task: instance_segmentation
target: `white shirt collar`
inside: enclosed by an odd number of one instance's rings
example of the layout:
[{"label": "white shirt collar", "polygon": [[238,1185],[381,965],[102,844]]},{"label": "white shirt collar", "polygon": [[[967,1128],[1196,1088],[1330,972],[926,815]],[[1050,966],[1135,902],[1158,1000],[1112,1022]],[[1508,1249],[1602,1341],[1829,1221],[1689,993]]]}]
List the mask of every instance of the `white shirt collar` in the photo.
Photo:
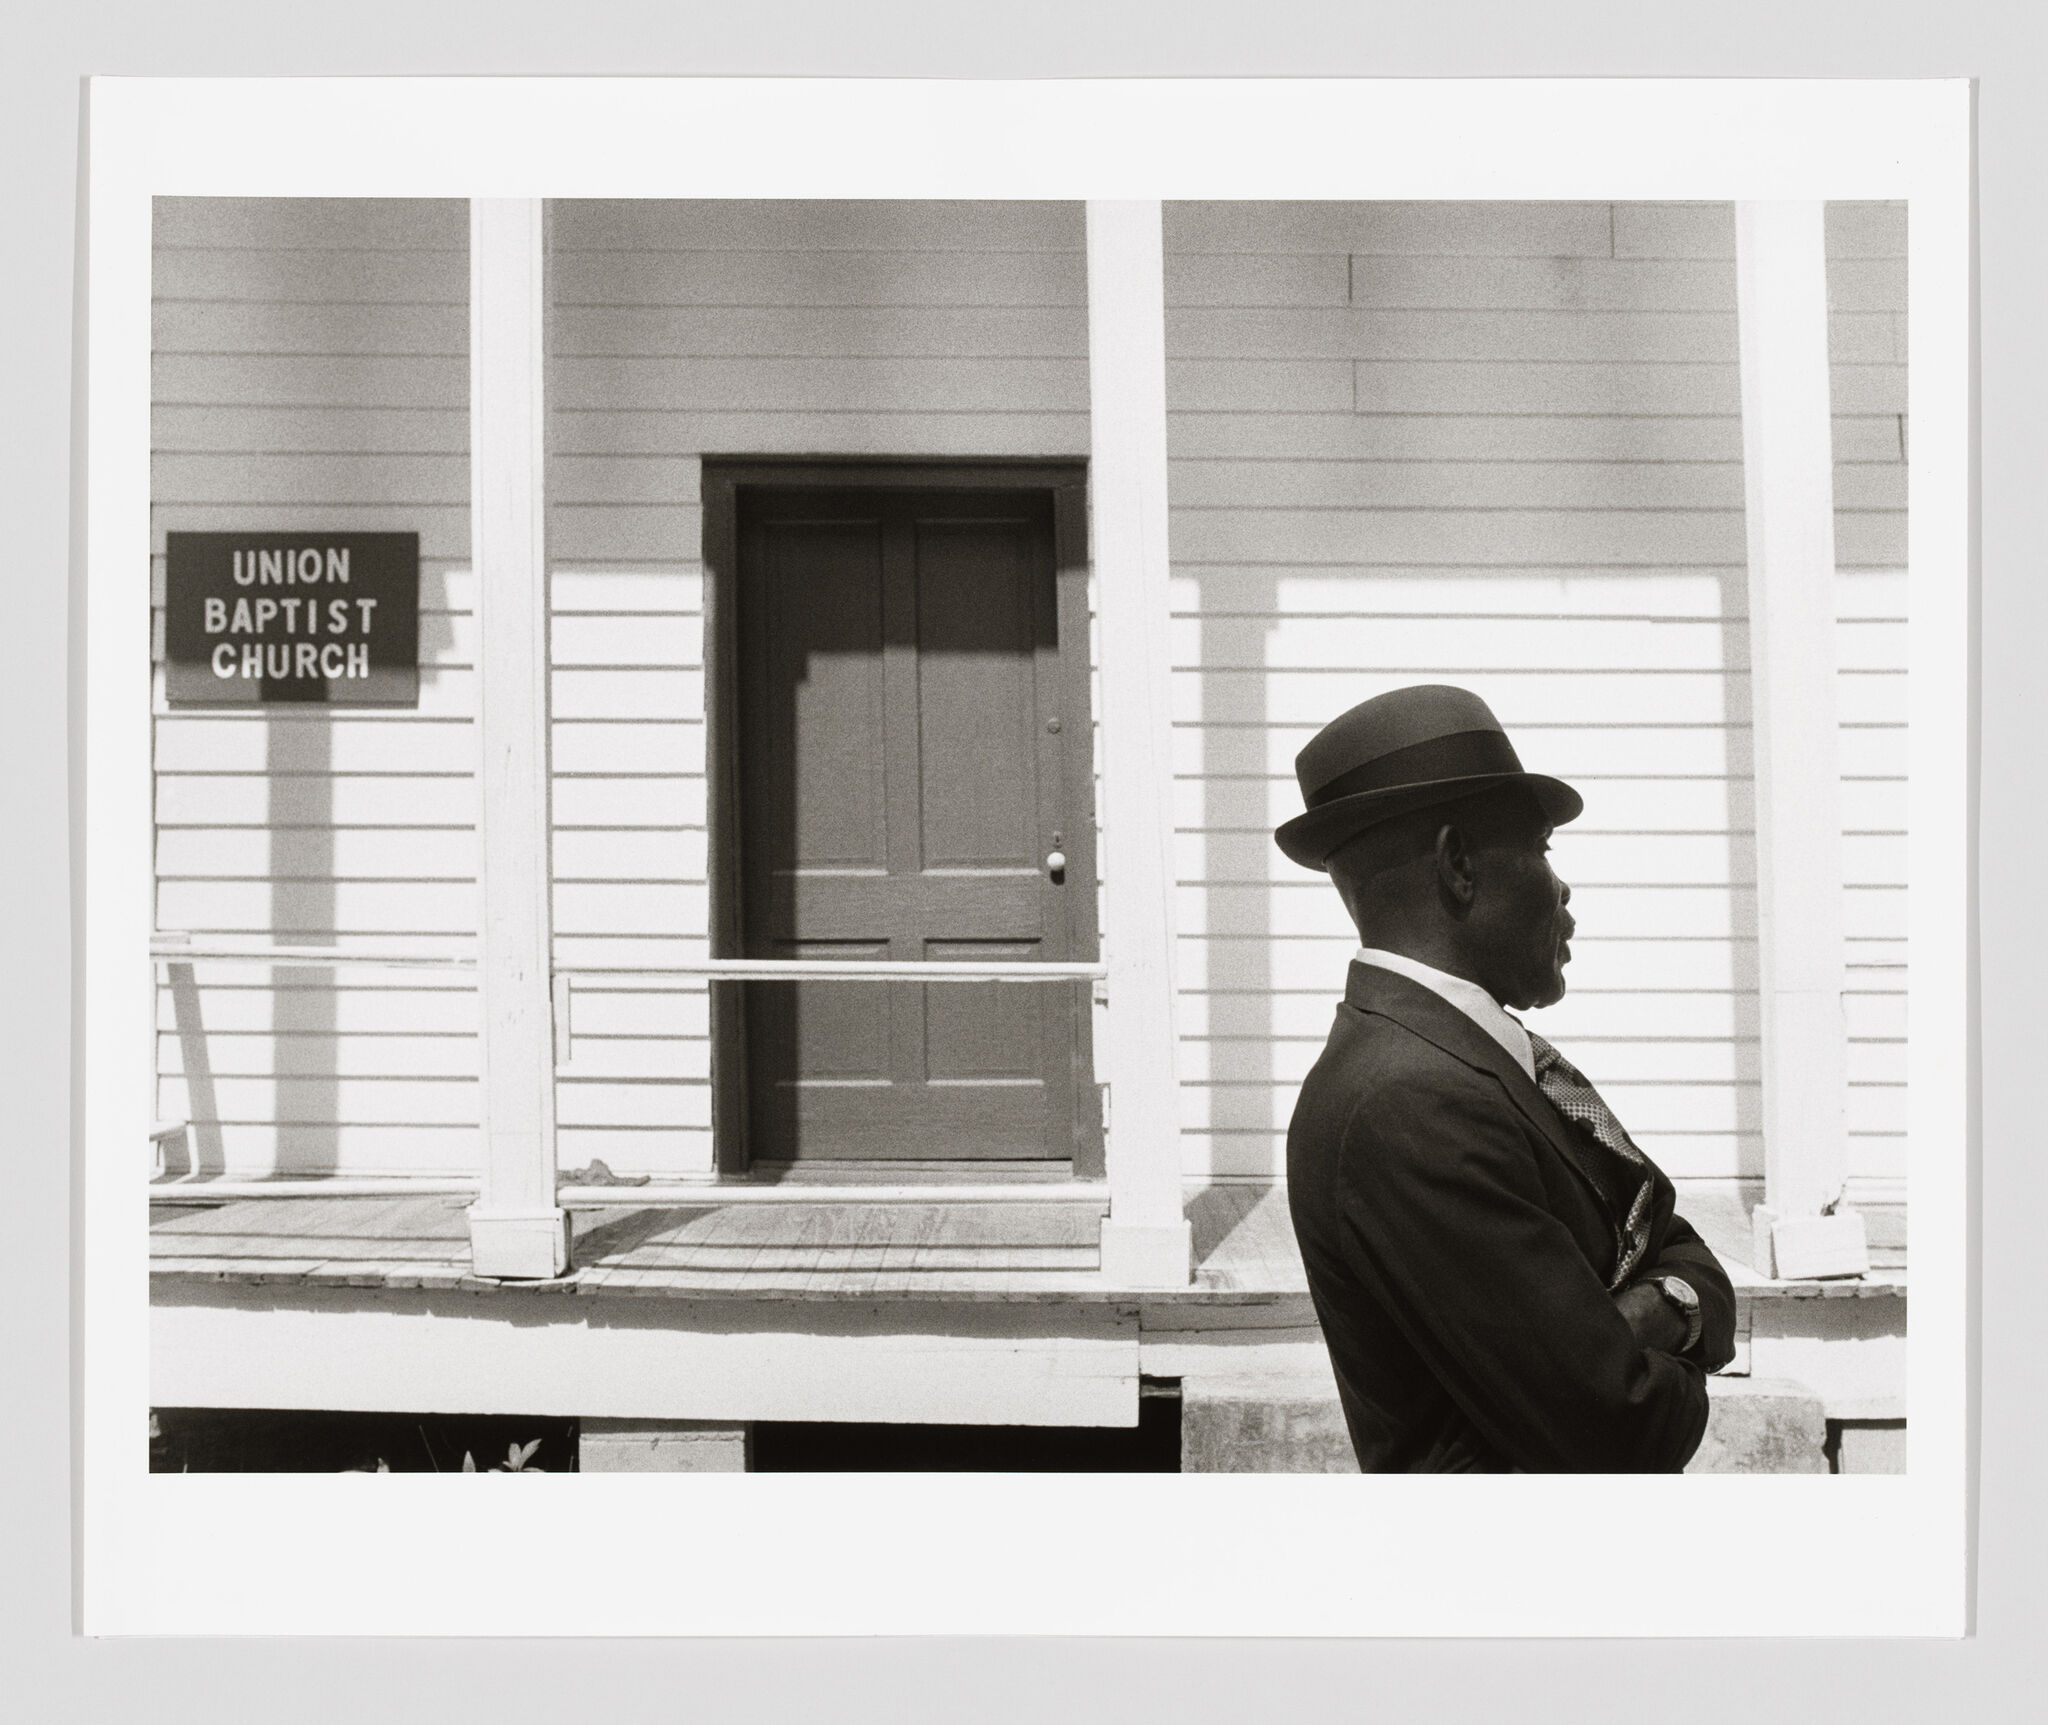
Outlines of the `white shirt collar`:
[{"label": "white shirt collar", "polygon": [[1357,961],[1401,975],[1428,989],[1462,1012],[1510,1054],[1533,1083],[1535,1079],[1535,1062],[1529,1031],[1477,984],[1393,952],[1361,946],[1355,956]]}]

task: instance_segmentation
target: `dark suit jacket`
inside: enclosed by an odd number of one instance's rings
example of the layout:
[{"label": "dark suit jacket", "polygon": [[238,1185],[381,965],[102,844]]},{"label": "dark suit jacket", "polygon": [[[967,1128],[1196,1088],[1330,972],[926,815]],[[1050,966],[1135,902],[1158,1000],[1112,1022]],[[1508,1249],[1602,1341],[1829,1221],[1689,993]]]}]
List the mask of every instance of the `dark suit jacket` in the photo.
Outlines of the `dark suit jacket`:
[{"label": "dark suit jacket", "polygon": [[1287,1141],[1290,1208],[1358,1459],[1364,1471],[1678,1471],[1697,1449],[1708,1416],[1704,1374],[1732,1358],[1735,1310],[1731,1284],[1710,1249],[1675,1211],[1671,1182],[1654,1169],[1652,1236],[1641,1274],[1676,1272],[1699,1293],[1703,1333],[1687,1358],[1639,1348],[1605,1287],[1616,1262],[1612,1214],[1580,1163],[1587,1151],[1514,1059],[1463,1013],[1415,981],[1356,962],[1325,1051],[1302,1086]]}]

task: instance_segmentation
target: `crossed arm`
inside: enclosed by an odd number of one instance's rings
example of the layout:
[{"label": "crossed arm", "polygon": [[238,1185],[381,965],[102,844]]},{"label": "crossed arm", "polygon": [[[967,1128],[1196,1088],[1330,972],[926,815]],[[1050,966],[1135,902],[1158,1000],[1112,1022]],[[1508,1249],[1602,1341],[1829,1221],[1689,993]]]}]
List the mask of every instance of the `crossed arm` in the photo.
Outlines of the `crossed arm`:
[{"label": "crossed arm", "polygon": [[1564,1223],[1551,1210],[1527,1142],[1514,1122],[1483,1096],[1389,1088],[1355,1111],[1346,1130],[1344,1215],[1354,1264],[1453,1399],[1500,1454],[1531,1471],[1667,1471],[1682,1466],[1696,1446],[1707,1419],[1703,1374],[1732,1355],[1733,1299],[1724,1274],[1694,1230],[1674,1216],[1650,1274],[1681,1275],[1701,1296],[1702,1336],[1684,1356],[1685,1322],[1654,1285],[1641,1281],[1612,1299]]}]

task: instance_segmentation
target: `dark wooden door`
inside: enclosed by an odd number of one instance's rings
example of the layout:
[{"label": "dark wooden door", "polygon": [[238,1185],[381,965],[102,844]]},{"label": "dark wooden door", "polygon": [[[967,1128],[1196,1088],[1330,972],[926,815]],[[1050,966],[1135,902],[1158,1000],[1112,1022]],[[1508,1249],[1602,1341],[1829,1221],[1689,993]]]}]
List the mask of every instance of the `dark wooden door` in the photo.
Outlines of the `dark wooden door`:
[{"label": "dark wooden door", "polygon": [[[1085,672],[1085,626],[1061,640],[1051,496],[1043,491],[748,489],[739,494],[738,691],[741,926],[747,956],[845,959],[1059,961],[1075,956],[1076,908],[1093,920],[1092,844],[1074,828],[1092,806],[1072,789],[1091,771]],[[1073,1158],[1086,1124],[1079,1097],[1089,1081],[1087,984],[830,981],[744,983],[747,1144],[758,1162],[1059,1160]]]}]

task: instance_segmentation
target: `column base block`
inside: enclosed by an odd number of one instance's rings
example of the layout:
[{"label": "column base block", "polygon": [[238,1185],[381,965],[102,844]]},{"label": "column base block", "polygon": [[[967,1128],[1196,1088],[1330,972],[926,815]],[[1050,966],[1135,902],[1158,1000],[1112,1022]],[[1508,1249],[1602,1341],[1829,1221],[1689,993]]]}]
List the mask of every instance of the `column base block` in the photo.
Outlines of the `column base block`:
[{"label": "column base block", "polygon": [[1820,1397],[1803,1384],[1789,1379],[1708,1378],[1709,1420],[1699,1448],[1684,1470],[1689,1473],[1828,1473],[1827,1426]]},{"label": "column base block", "polygon": [[509,1280],[546,1280],[563,1276],[570,1267],[570,1213],[560,1209],[531,1212],[488,1212],[474,1206],[469,1212],[473,1273],[479,1277]]},{"label": "column base block", "polygon": [[1188,1221],[1159,1225],[1120,1224],[1111,1217],[1103,1220],[1100,1237],[1100,1259],[1102,1275],[1115,1286],[1137,1288],[1182,1288],[1190,1283],[1192,1267],[1192,1233]]},{"label": "column base block", "polygon": [[1855,1210],[1842,1210],[1830,1215],[1785,1216],[1766,1205],[1758,1205],[1752,1213],[1754,1267],[1759,1273],[1782,1281],[1863,1275],[1870,1269],[1865,1219]]},{"label": "column base block", "polygon": [[1358,1463],[1340,1402],[1327,1378],[1268,1376],[1240,1379],[1183,1378],[1182,1386],[1182,1472],[1357,1473]]},{"label": "column base block", "polygon": [[749,1428],[743,1424],[604,1418],[586,1418],[580,1421],[579,1467],[582,1472],[746,1472],[749,1466]]}]

